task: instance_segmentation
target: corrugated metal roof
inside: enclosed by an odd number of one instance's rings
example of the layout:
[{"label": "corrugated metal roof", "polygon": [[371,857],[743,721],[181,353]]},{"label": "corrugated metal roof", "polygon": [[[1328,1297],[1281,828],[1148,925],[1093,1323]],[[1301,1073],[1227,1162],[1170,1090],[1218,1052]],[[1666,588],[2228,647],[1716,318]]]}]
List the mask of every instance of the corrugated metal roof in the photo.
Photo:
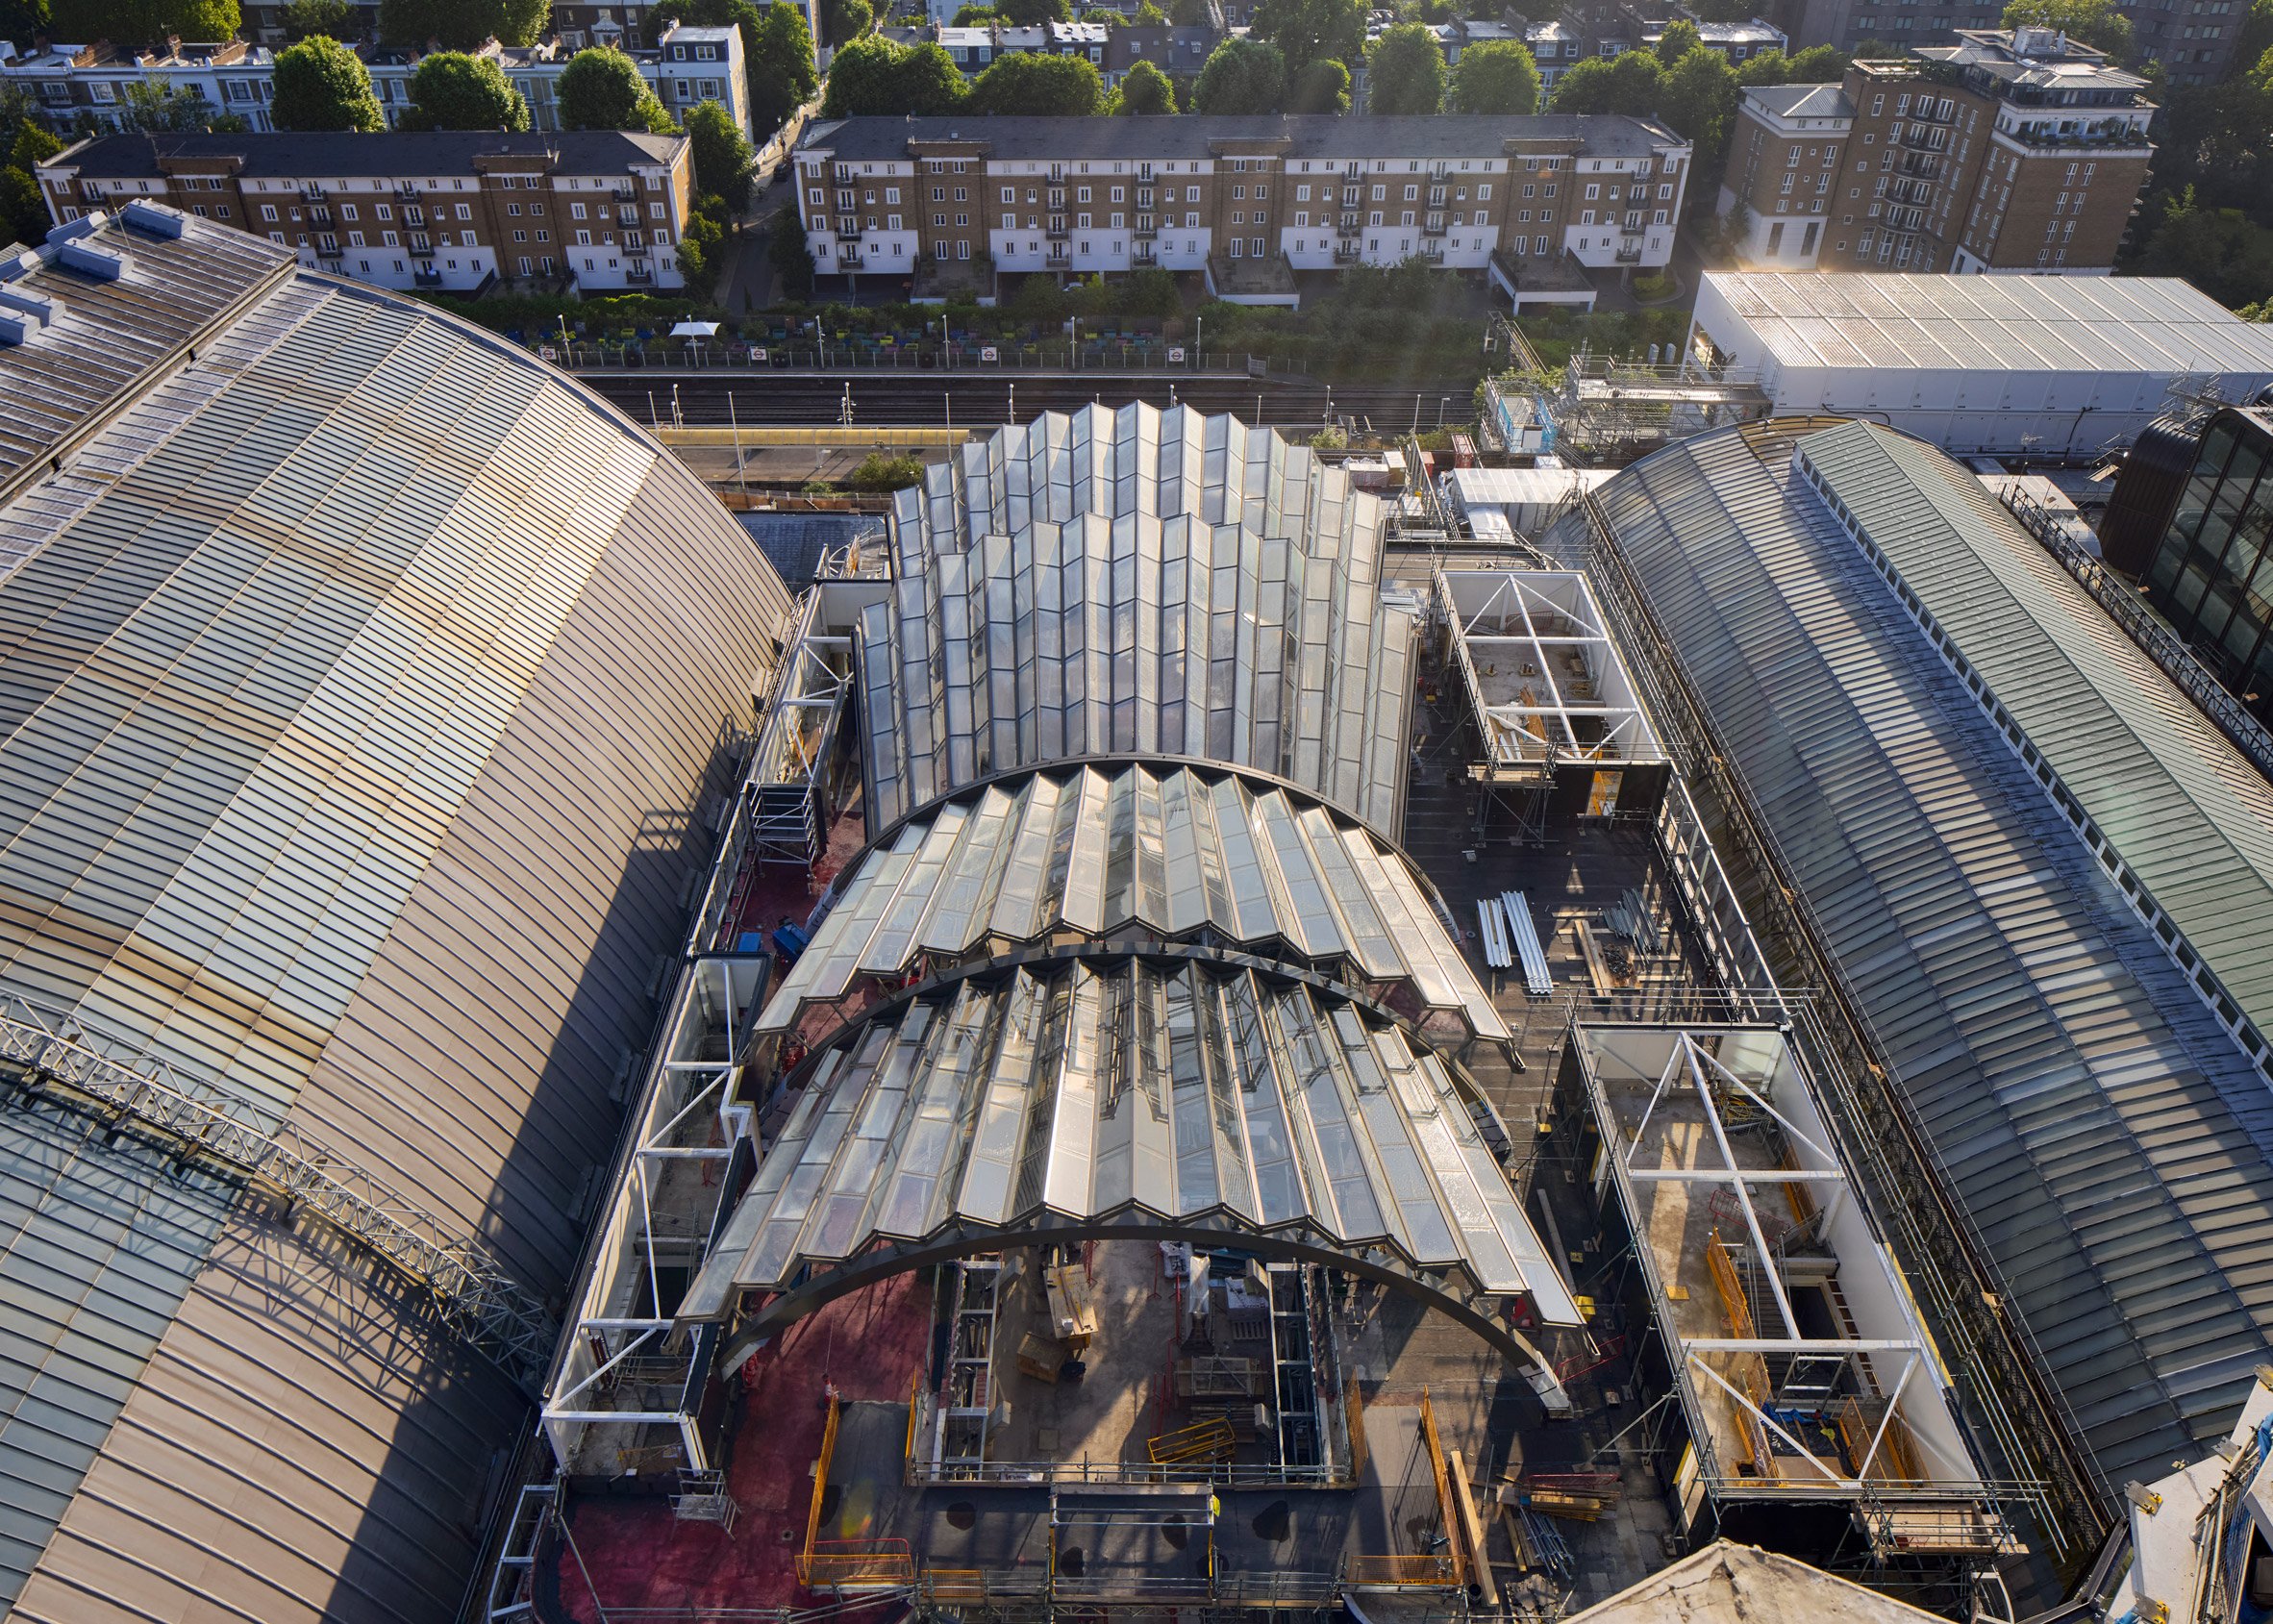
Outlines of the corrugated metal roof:
[{"label": "corrugated metal roof", "polygon": [[1997,277],[1714,272],[1706,277],[1779,363],[1789,366],[1856,366],[1859,331],[1872,334],[1871,366],[2042,370],[2137,368],[2190,374],[2273,374],[2273,328],[2243,320],[2178,278]]},{"label": "corrugated metal roof", "polygon": [[1801,440],[1806,454],[2011,714],[2045,760],[2260,1031],[2273,1034],[2273,788],[1983,487],[1935,451],[1875,425],[1854,422]]},{"label": "corrugated metal roof", "polygon": [[2273,1196],[2264,1174],[2273,1146],[2273,1097],[1857,547],[1789,466],[1787,438],[1732,430],[1680,443],[1636,464],[1600,491],[1606,513],[1859,999],[1985,1250],[2107,1478],[2115,1486],[2224,1437],[2273,1329]]},{"label": "corrugated metal roof", "polygon": [[[574,1259],[580,1185],[620,1129],[611,1091],[625,1053],[645,1038],[653,967],[682,932],[681,881],[708,838],[691,813],[722,783],[724,728],[744,725],[788,599],[754,544],[695,480],[615,412],[514,348],[409,300],[296,275],[198,344],[198,362],[154,382],[0,515],[20,563],[0,582],[0,983],[131,1039],[297,1124],[486,1245],[538,1293],[558,1287]],[[388,1273],[334,1236],[214,1193],[127,1144],[109,1150],[17,1102],[0,1117],[0,1606],[26,1619],[178,1618],[221,1610],[267,1620],[448,1615],[471,1566],[484,1482],[526,1405]],[[192,219],[185,239],[249,240]]]}]

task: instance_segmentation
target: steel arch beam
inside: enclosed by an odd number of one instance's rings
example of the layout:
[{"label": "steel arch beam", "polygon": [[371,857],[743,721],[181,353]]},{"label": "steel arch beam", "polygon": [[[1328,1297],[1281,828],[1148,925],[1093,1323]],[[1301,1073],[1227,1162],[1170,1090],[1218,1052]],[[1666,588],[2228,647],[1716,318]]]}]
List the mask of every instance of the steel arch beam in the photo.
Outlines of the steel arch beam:
[{"label": "steel arch beam", "polygon": [[1239,1230],[1134,1216],[1006,1227],[958,1227],[929,1238],[870,1249],[779,1294],[739,1320],[725,1342],[716,1368],[730,1375],[768,1339],[831,1302],[896,1275],[986,1253],[1033,1244],[1073,1244],[1089,1240],[1147,1240],[1232,1246],[1273,1258],[1336,1269],[1392,1288],[1464,1326],[1513,1365],[1521,1368],[1551,1415],[1569,1415],[1574,1408],[1551,1362],[1525,1336],[1477,1306],[1483,1297],[1391,1258],[1348,1252],[1295,1234]]}]

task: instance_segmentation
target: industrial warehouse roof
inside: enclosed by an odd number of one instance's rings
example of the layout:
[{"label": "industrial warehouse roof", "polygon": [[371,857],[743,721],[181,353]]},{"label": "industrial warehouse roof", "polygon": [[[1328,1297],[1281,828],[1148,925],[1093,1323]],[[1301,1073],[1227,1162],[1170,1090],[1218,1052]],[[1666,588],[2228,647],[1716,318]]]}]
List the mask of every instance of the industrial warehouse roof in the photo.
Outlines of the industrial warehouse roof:
[{"label": "industrial warehouse roof", "polygon": [[1401,833],[1415,618],[1412,606],[1388,603],[1380,589],[1384,506],[1309,450],[1222,415],[1138,405],[1043,415],[971,444],[896,496],[890,532],[895,586],[860,622],[868,828],[873,835],[944,792],[1003,771],[1062,760],[1102,756],[1191,757],[1256,769],[1292,782],[1395,839]]},{"label": "industrial warehouse roof", "polygon": [[1505,1037],[1506,1030],[1401,852],[1306,795],[1227,772],[1127,766],[1021,776],[936,808],[865,853],[805,953],[778,989],[760,1027],[777,1031],[797,1024],[809,1003],[841,1000],[863,975],[896,987],[920,957],[935,962],[1080,934],[1097,937],[1142,926],[1160,939],[1204,939],[1285,954],[1339,970],[1336,980],[1374,990],[1402,1013],[1449,1012],[1469,1033]]},{"label": "industrial warehouse roof", "polygon": [[[122,261],[107,282],[56,259],[29,276],[66,313],[0,354],[0,373],[50,384],[86,436],[0,505],[12,568],[0,587],[0,987],[155,1056],[242,1117],[312,1141],[386,1181],[541,1296],[558,1290],[579,1245],[579,1194],[621,1125],[612,1091],[625,1054],[646,1040],[653,967],[685,929],[680,887],[705,794],[724,787],[718,741],[747,726],[787,598],[746,537],[689,475],[624,418],[515,348],[418,304],[299,272],[260,237],[136,206],[179,236],[105,220],[87,237]],[[0,1126],[0,1608],[22,1619],[450,1617],[463,1594],[499,1452],[518,1442],[524,1401],[394,1273],[341,1237],[128,1132],[12,1091]],[[54,435],[12,402],[8,434]]]},{"label": "industrial warehouse roof", "polygon": [[[1791,435],[1763,425],[1688,439],[1640,462],[1600,489],[1601,506],[1735,767],[1741,774],[1977,1238],[2112,1491],[2224,1437],[2273,1329],[2273,1192],[2264,1174],[2273,1143],[2273,1095],[1858,546],[1793,467]],[[2121,723],[2101,718],[2109,749],[2123,749]]]},{"label": "industrial warehouse roof", "polygon": [[1920,443],[1869,424],[1854,423],[1805,438],[1800,450],[1963,654],[2055,773],[2261,1033],[2273,1031],[2273,788],[1977,480]]},{"label": "industrial warehouse roof", "polygon": [[[2178,374],[2273,373],[2273,327],[2244,321],[2179,278],[2144,278],[1845,274],[1709,273],[1705,281],[1748,326],[1768,359],[1785,367],[2079,371],[2135,370]],[[1768,360],[1740,354],[1739,362],[1765,367]]]},{"label": "industrial warehouse roof", "polygon": [[1548,1322],[1575,1325],[1579,1313],[1442,1063],[1393,1024],[1366,1021],[1351,1004],[1312,986],[1244,966],[1139,960],[1047,966],[967,980],[888,1009],[829,1048],[688,1292],[682,1318],[720,1314],[738,1289],[785,1290],[810,1270],[878,1267],[882,1251],[957,1237],[966,1252],[1006,1232],[1032,1237],[1055,1225],[1154,1224],[1228,1239],[1279,1236],[1359,1261],[1369,1247],[1383,1248],[1414,1273],[1463,1275],[1471,1288],[1502,1296],[1530,1291]]}]

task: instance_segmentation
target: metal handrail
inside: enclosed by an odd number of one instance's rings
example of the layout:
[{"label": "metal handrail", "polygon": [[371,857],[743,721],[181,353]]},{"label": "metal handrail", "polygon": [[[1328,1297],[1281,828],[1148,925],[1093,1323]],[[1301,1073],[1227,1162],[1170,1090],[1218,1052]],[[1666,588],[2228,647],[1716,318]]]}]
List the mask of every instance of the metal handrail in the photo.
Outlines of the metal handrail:
[{"label": "metal handrail", "polygon": [[58,1087],[113,1121],[131,1121],[167,1141],[178,1158],[205,1160],[282,1194],[387,1263],[433,1297],[444,1322],[526,1389],[533,1391],[560,1332],[538,1298],[509,1276],[479,1245],[277,1112],[184,1074],[164,1059],[88,1031],[75,1017],[41,1009],[13,991],[0,992],[0,1060],[20,1065],[29,1084]]}]

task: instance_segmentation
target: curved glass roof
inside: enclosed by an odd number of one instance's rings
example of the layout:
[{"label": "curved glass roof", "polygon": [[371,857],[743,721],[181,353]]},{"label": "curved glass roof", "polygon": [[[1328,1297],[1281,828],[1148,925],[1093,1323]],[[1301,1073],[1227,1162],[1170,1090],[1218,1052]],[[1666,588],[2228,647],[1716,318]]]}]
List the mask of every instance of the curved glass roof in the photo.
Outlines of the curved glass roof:
[{"label": "curved glass roof", "polygon": [[922,487],[898,493],[890,522],[895,586],[861,621],[869,829],[876,832],[952,788],[1015,768],[1090,756],[1185,756],[1253,767],[1298,784],[1393,838],[1401,835],[1415,615],[1381,594],[1382,507],[1311,452],[1231,418],[1140,405],[1041,416],[962,447],[959,462],[933,465]]},{"label": "curved glass roof", "polygon": [[1328,991],[1244,967],[1127,960],[1065,962],[971,978],[884,1009],[812,1060],[810,1081],[685,1301],[682,1318],[719,1317],[741,1290],[785,1291],[840,1265],[870,1265],[878,1251],[943,1244],[983,1250],[988,1237],[1083,1226],[1154,1227],[1246,1244],[1271,1236],[1401,1266],[1404,1272],[1495,1295],[1530,1293],[1545,1320],[1577,1324],[1577,1311],[1440,1060]]},{"label": "curved glass roof", "polygon": [[836,1003],[862,987],[896,988],[917,965],[937,966],[1074,933],[1093,937],[1136,929],[1162,940],[1196,938],[1280,953],[1320,969],[1416,1021],[1440,1012],[1460,1022],[1460,1034],[1505,1037],[1507,1030],[1403,856],[1366,829],[1302,793],[1225,770],[1112,765],[1046,771],[995,783],[931,809],[863,854],[811,944],[773,996],[761,1029],[792,1028],[814,1003]]}]

